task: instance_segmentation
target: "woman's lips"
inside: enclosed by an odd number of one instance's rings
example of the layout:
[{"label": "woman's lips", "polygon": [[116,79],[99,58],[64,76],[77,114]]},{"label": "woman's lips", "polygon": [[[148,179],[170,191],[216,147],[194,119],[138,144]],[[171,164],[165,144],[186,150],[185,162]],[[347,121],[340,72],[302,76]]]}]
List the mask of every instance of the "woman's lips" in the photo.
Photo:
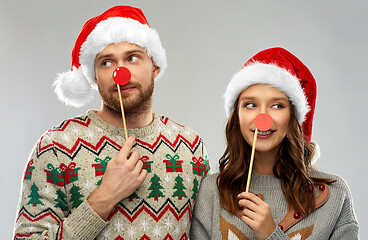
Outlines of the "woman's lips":
[{"label": "woman's lips", "polygon": [[[275,130],[269,129],[271,130],[263,131],[258,131],[257,138],[264,139],[270,138],[276,130]],[[252,130],[253,133],[255,133],[255,130]]]}]

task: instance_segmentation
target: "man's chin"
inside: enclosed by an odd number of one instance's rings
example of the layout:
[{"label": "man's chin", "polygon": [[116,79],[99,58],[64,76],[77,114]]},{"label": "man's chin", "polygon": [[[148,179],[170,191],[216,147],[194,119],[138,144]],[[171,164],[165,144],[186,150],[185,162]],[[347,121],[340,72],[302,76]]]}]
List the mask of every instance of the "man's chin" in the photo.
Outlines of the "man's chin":
[{"label": "man's chin", "polygon": [[[123,97],[123,105],[124,113],[127,115],[132,114],[136,114],[140,112],[145,110],[146,108],[152,104],[152,97],[153,89],[152,87],[151,91],[147,91],[145,96],[144,93],[143,93],[135,95],[125,94],[127,95],[121,97]],[[121,114],[121,112],[120,101],[118,97],[110,95],[109,97],[103,97],[104,105],[105,105],[113,112],[115,112]]]},{"label": "man's chin", "polygon": [[[140,107],[143,104],[135,101],[134,102],[130,101],[127,102],[123,100],[123,107],[124,113],[128,114],[137,112],[137,111]],[[116,112],[121,113],[121,111],[120,100],[119,102],[115,102],[111,104],[106,104],[112,111]]]},{"label": "man's chin", "polygon": [[131,103],[124,105],[124,112],[127,114],[136,113],[140,107],[143,105],[140,103]]}]

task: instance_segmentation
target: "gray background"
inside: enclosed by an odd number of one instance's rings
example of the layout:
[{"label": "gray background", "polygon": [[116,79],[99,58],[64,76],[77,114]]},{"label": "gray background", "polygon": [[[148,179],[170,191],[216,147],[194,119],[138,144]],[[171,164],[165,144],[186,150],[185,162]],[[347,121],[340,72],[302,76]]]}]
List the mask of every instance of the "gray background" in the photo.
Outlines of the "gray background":
[{"label": "gray background", "polygon": [[56,99],[51,86],[56,74],[69,69],[71,50],[84,22],[115,4],[132,4],[143,9],[151,25],[158,31],[167,54],[169,67],[166,73],[156,86],[154,108],[157,113],[168,116],[177,122],[197,130],[205,141],[210,155],[213,170],[217,172],[218,160],[224,149],[224,134],[225,118],[222,95],[227,84],[235,72],[239,71],[245,61],[260,50],[275,46],[282,46],[294,53],[309,67],[317,80],[318,96],[312,139],[320,144],[322,156],[316,166],[325,171],[339,175],[347,181],[352,191],[355,209],[361,228],[361,239],[368,239],[367,200],[368,195],[367,178],[367,87],[366,73],[368,5],[368,1],[314,1],[228,1],[133,1],[47,1],[34,0],[30,1],[3,1],[0,10],[1,35],[0,40],[1,91],[0,112],[1,154],[2,161],[0,174],[1,198],[0,231],[1,239],[10,239],[12,232],[21,181],[25,164],[32,148],[43,132],[65,119],[83,113],[88,109],[101,107],[98,98],[92,103],[80,109],[66,107]]}]

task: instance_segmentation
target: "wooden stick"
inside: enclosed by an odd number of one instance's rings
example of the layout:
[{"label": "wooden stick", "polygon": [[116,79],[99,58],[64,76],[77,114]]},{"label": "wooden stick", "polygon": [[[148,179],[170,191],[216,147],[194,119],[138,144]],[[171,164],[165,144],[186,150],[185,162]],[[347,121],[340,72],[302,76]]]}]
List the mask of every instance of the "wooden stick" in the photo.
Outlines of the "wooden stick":
[{"label": "wooden stick", "polygon": [[251,155],[250,164],[248,174],[246,189],[246,192],[250,191],[249,190],[250,181],[251,177],[252,170],[254,157],[256,141],[258,133],[258,128],[256,128],[255,131],[253,142],[252,150]]},{"label": "wooden stick", "polygon": [[123,103],[120,89],[120,85],[118,84],[117,84],[119,96],[120,103],[122,116],[123,122],[125,133],[125,140],[127,140],[128,136],[127,131],[125,118],[124,111]]}]

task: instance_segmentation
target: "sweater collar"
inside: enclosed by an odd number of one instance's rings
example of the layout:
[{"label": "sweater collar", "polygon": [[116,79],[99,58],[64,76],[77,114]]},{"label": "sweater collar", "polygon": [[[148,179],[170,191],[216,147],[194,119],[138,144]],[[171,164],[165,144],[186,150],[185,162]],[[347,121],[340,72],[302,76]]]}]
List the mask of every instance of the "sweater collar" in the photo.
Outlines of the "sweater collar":
[{"label": "sweater collar", "polygon": [[278,178],[273,175],[263,175],[254,171],[252,172],[251,181],[251,186],[254,188],[261,189],[280,188],[281,188],[281,182]]},{"label": "sweater collar", "polygon": [[[87,112],[87,116],[91,119],[91,122],[103,130],[103,131],[113,135],[119,135],[123,137],[125,136],[124,129],[125,128],[118,127],[110,124],[106,122],[99,117],[97,115],[95,110],[90,110]],[[152,123],[145,127],[141,128],[137,128],[127,129],[128,135],[128,136],[133,135],[137,138],[143,138],[147,136],[152,135],[159,132],[160,123],[160,119],[158,115],[154,113],[153,112],[153,117],[154,119]]]}]

